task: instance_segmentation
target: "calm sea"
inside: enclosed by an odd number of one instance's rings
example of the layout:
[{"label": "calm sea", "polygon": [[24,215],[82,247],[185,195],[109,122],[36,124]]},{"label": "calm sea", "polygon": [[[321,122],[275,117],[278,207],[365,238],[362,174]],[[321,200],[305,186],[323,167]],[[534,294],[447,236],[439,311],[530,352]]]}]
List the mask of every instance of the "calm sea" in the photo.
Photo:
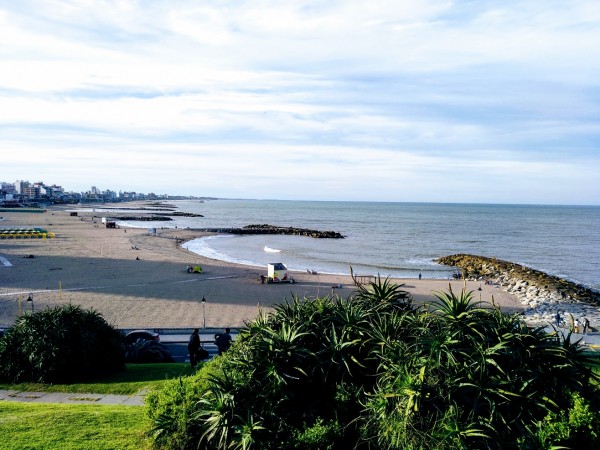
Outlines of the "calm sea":
[{"label": "calm sea", "polygon": [[[261,266],[271,262],[283,262],[291,269],[348,274],[351,265],[356,273],[386,276],[415,277],[420,273],[425,277],[444,278],[452,275],[452,269],[433,263],[435,258],[456,253],[468,253],[494,257],[518,263],[584,284],[600,290],[600,206],[555,206],[343,202],[286,201],[266,200],[211,200],[203,203],[198,201],[175,201],[181,211],[203,214],[202,218],[177,217],[173,222],[154,222],[152,226],[186,228],[239,227],[251,224],[265,224],[337,231],[344,235],[345,239],[335,240],[290,236],[261,235],[257,236],[217,236],[200,239],[188,243],[188,248],[192,251],[212,258]],[[148,227],[147,223],[128,223],[134,226]]]}]

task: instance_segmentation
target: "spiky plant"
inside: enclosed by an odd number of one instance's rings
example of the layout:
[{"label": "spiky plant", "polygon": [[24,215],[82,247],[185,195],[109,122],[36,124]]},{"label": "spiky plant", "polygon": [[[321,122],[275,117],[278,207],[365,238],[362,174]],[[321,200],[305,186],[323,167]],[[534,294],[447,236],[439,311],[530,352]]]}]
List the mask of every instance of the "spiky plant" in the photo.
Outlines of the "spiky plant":
[{"label": "spiky plant", "polygon": [[379,274],[375,280],[365,284],[358,281],[353,271],[353,267],[350,267],[350,273],[356,287],[355,297],[361,300],[377,303],[386,303],[402,310],[410,310],[412,307],[412,296],[408,291],[401,289],[405,284],[395,284],[387,276],[383,281]]}]

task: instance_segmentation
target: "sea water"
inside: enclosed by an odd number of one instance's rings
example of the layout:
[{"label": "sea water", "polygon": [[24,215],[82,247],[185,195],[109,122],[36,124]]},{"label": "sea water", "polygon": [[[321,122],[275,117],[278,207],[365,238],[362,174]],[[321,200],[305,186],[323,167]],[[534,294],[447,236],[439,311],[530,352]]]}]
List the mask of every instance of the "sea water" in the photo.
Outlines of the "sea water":
[{"label": "sea water", "polygon": [[[348,274],[351,266],[355,273],[397,277],[418,277],[445,278],[453,276],[454,269],[434,263],[437,257],[458,253],[467,253],[498,258],[521,264],[586,285],[600,290],[600,206],[495,205],[469,204],[283,201],[271,200],[174,201],[180,211],[201,214],[205,217],[175,217],[171,222],[151,222],[156,227],[201,228],[240,227],[251,224],[266,224],[340,232],[345,239],[318,239],[307,237],[275,235],[220,235],[197,239],[186,244],[189,250],[211,258],[259,266],[272,262],[283,262],[292,270],[314,270],[318,272]],[[148,227],[148,222],[127,224]]]}]

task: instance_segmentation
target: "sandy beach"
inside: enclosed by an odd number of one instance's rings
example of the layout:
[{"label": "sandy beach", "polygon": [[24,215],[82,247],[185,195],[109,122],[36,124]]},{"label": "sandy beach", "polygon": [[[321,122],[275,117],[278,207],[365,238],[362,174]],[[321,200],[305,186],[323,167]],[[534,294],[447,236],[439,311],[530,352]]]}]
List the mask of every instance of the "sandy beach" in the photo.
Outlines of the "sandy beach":
[{"label": "sandy beach", "polygon": [[[177,229],[158,229],[154,236],[145,229],[106,228],[98,213],[81,212],[75,217],[61,209],[50,209],[43,213],[1,212],[0,227],[39,227],[55,233],[55,237],[46,239],[0,239],[0,326],[11,326],[19,312],[19,297],[24,311],[71,303],[98,310],[108,322],[121,329],[140,328],[189,328],[203,325],[202,297],[206,298],[205,317],[207,327],[237,327],[254,318],[260,309],[267,309],[295,295],[308,298],[335,294],[345,298],[353,292],[354,286],[350,276],[294,273],[295,284],[261,284],[260,278],[267,268],[243,266],[201,257],[182,248],[182,242],[204,235],[196,231]],[[397,279],[413,296],[417,303],[434,301],[433,291],[447,291],[449,282],[457,293],[464,286],[462,281],[422,279]],[[476,300],[493,301],[505,311],[522,311],[523,307],[516,297],[491,285],[482,285],[478,282],[467,282],[467,289],[474,291]],[[203,274],[187,274],[187,264],[200,264],[204,270]],[[33,302],[25,301],[31,295]]]}]

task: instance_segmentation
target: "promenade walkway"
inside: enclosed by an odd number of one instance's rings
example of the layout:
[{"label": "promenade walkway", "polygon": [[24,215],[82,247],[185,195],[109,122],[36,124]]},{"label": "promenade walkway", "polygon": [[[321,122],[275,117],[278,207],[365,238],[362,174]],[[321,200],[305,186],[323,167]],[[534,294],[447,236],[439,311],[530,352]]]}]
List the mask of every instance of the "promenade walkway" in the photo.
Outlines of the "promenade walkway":
[{"label": "promenade walkway", "polygon": [[74,404],[88,404],[111,405],[140,406],[144,406],[144,393],[143,391],[134,395],[95,394],[69,393],[41,392],[34,392],[11,390],[0,390],[0,401],[6,401],[36,403],[51,403]]}]

